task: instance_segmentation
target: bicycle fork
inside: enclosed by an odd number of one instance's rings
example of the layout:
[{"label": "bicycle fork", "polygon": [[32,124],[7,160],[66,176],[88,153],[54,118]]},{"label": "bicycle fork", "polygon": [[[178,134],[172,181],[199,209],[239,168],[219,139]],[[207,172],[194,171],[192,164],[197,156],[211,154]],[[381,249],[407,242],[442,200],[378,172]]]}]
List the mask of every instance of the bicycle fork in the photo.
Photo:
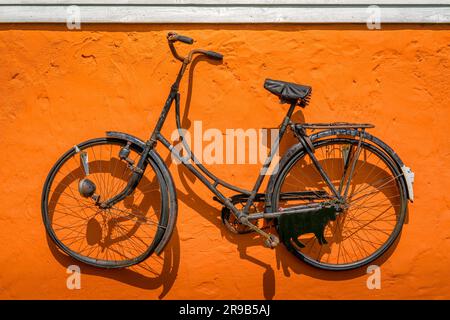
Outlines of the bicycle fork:
[{"label": "bicycle fork", "polygon": [[96,200],[96,204],[102,209],[110,208],[132,194],[140,182],[147,167],[147,160],[149,152],[155,147],[158,135],[163,125],[172,104],[178,95],[178,87],[180,79],[186,68],[186,64],[183,64],[177,79],[173,85],[164,106],[163,110],[151,135],[150,139],[146,141],[144,148],[137,164],[138,165],[134,165],[134,161],[128,158],[130,152],[129,148],[131,143],[129,143],[119,151],[119,158],[127,162],[127,166],[132,170],[132,174],[125,188],[119,193],[113,197],[104,201],[102,203],[97,195]]},{"label": "bicycle fork", "polygon": [[127,162],[128,167],[132,170],[132,174],[125,188],[119,193],[113,197],[99,204],[100,208],[105,209],[110,208],[127,197],[132,194],[140,182],[145,171],[147,166],[147,158],[148,154],[154,146],[154,142],[150,139],[146,144],[137,165],[135,166],[132,160],[128,158],[129,152],[130,154],[129,147],[130,143],[129,143],[119,151],[119,158]]}]

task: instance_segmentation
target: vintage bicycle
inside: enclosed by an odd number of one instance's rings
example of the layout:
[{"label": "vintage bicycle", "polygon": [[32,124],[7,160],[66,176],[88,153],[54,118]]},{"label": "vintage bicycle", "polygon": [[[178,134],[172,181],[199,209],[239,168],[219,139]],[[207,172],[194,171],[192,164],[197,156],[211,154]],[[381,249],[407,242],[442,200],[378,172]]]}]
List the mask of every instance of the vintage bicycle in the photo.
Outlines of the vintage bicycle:
[{"label": "vintage bicycle", "polygon": [[[394,242],[401,231],[407,210],[408,200],[413,201],[413,184],[414,174],[388,145],[366,131],[374,125],[351,123],[294,123],[291,119],[295,108],[307,106],[312,90],[309,86],[268,79],[263,86],[290,107],[279,128],[279,133],[274,142],[252,189],[248,190],[233,185],[217,177],[197,159],[185,141],[180,118],[180,101],[179,84],[188,66],[197,54],[216,60],[222,60],[223,56],[217,52],[195,49],[182,57],[175,48],[176,41],[191,45],[194,39],[171,32],[166,36],[172,55],[183,63],[149,139],[145,141],[129,134],[118,132],[107,132],[106,137],[89,140],[76,145],[63,154],[50,171],[43,187],[42,202],[42,214],[47,233],[60,249],[73,258],[94,266],[108,268],[127,267],[141,262],[154,253],[161,254],[171,237],[177,218],[177,198],[175,185],[167,166],[155,148],[158,142],[170,150],[179,161],[214,194],[214,199],[222,205],[222,220],[227,229],[235,233],[255,232],[263,238],[265,247],[274,248],[281,242],[297,257],[310,265],[327,270],[346,270],[361,267],[380,257]],[[175,120],[185,153],[181,153],[161,132],[171,106],[175,105]],[[297,142],[281,157],[273,174],[266,175],[287,129],[292,132]],[[266,176],[269,176],[265,192],[259,192]],[[235,193],[228,197],[219,188],[227,189]]]}]

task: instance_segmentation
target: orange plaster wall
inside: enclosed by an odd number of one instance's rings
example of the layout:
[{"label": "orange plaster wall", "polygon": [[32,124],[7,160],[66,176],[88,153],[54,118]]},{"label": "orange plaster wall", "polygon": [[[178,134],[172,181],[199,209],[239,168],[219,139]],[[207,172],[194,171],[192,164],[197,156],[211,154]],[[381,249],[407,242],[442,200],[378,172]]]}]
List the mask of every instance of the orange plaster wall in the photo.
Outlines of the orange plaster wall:
[{"label": "orange plaster wall", "polygon": [[[362,25],[83,25],[81,31],[67,31],[62,25],[0,25],[0,32],[0,244],[0,298],[9,299],[49,298],[64,299],[155,299],[159,298],[174,299],[309,299],[450,298],[450,211],[449,182],[450,143],[448,135],[450,115],[450,32],[448,26],[414,25],[384,26],[381,31],[368,31]],[[124,270],[101,270],[82,265],[81,290],[66,289],[66,267],[77,262],[60,253],[47,241],[40,213],[41,189],[47,173],[59,155],[75,144],[91,137],[103,136],[105,130],[120,130],[146,138],[155,121],[179,66],[170,55],[164,36],[170,29],[197,39],[196,46],[221,52],[226,56],[223,65],[214,65],[204,61],[197,63],[193,75],[190,102],[190,121],[203,120],[203,128],[268,128],[278,126],[287,108],[262,88],[263,80],[268,77],[313,85],[313,101],[303,113],[306,121],[370,121],[377,126],[372,132],[388,143],[416,173],[416,201],[410,207],[409,218],[398,244],[389,257],[381,260],[382,290],[367,290],[365,270],[335,273],[316,270],[298,261],[281,246],[273,251],[263,248],[260,239],[251,235],[235,236],[228,234],[220,223],[220,208],[204,186],[173,164],[169,165],[177,184],[179,199],[179,218],[176,232],[169,247],[161,258],[152,257],[144,265]],[[211,169],[222,177],[243,187],[251,188],[258,170],[258,165],[215,165]],[[164,131],[167,135],[175,128],[172,111]],[[180,90],[186,102],[187,76]],[[165,158],[168,154],[157,146]]]}]

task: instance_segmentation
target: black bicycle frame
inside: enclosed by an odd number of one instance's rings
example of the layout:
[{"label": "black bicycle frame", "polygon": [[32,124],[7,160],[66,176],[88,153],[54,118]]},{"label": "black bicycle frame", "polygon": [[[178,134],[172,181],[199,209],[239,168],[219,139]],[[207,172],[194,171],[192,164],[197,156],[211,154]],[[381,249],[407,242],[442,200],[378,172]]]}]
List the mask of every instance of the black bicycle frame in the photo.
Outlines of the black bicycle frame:
[{"label": "black bicycle frame", "polygon": [[[281,212],[253,214],[249,215],[249,210],[254,201],[263,182],[267,171],[271,164],[275,155],[278,151],[280,141],[291,123],[290,119],[297,104],[297,101],[292,101],[288,111],[280,126],[279,133],[277,138],[271,147],[270,153],[264,163],[252,190],[248,190],[237,187],[219,178],[212,173],[199,162],[187,144],[181,127],[180,114],[180,102],[179,85],[185,71],[189,62],[184,60],[175,81],[171,87],[170,92],[157,122],[152,132],[150,137],[146,142],[145,147],[137,164],[133,169],[133,173],[124,190],[112,198],[101,204],[102,207],[109,207],[122,200],[133,192],[139,183],[146,168],[148,154],[156,145],[158,140],[191,172],[219,199],[221,203],[231,210],[238,219],[246,215],[248,219],[271,218],[276,217],[289,211],[304,212],[316,211],[324,207],[320,204],[303,205],[290,208]],[[189,156],[182,157],[172,144],[160,133],[173,103],[175,101],[176,113],[176,123],[182,143]],[[297,133],[296,135],[301,142],[325,181],[338,199],[341,199],[340,195],[315,157],[312,150],[307,147],[306,136]],[[242,210],[238,210],[234,204],[217,189],[220,185],[230,190],[238,192],[248,196],[247,202]],[[208,181],[209,177],[213,182]]]}]

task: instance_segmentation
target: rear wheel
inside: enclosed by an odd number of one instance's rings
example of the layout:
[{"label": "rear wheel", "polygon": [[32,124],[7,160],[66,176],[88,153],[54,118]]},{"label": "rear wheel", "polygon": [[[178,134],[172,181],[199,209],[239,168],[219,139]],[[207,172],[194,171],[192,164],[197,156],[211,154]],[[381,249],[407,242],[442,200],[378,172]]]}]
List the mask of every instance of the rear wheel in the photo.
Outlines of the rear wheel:
[{"label": "rear wheel", "polygon": [[[131,174],[126,162],[118,157],[120,149],[127,145],[127,141],[114,138],[101,138],[87,141],[71,149],[60,158],[51,170],[45,183],[42,196],[42,214],[47,233],[60,249],[69,255],[85,263],[100,267],[111,268],[127,267],[142,261],[152,254],[163,235],[168,219],[168,199],[163,177],[157,166],[150,159],[143,177],[133,194],[110,208],[102,209],[95,200],[96,196],[101,201],[107,200],[122,190],[126,185]],[[95,186],[94,197],[83,197],[79,190],[79,181],[87,177]],[[131,144],[129,158],[137,161],[142,150]],[[89,174],[86,176],[80,157],[81,152],[86,154]]]},{"label": "rear wheel", "polygon": [[[383,254],[393,243],[400,233],[404,221],[407,204],[406,191],[401,172],[392,160],[377,146],[364,142],[361,146],[361,151],[348,190],[348,198],[343,212],[337,212],[335,220],[327,219],[322,239],[318,239],[315,233],[302,233],[309,230],[300,230],[299,234],[293,237],[290,229],[289,235],[283,233],[284,228],[278,228],[280,237],[288,249],[301,260],[316,267],[329,270],[345,270],[357,268],[372,262]],[[294,206],[310,203],[327,201],[323,198],[325,194],[332,198],[333,194],[304,150],[301,149],[286,161],[277,178],[273,191],[272,202],[274,210],[281,210]],[[348,177],[350,170],[349,165],[356,154],[358,140],[350,138],[336,138],[314,142],[315,155],[336,189],[343,195],[347,181],[342,176]],[[281,195],[291,192],[306,192],[317,194],[316,199],[290,199]]]}]

